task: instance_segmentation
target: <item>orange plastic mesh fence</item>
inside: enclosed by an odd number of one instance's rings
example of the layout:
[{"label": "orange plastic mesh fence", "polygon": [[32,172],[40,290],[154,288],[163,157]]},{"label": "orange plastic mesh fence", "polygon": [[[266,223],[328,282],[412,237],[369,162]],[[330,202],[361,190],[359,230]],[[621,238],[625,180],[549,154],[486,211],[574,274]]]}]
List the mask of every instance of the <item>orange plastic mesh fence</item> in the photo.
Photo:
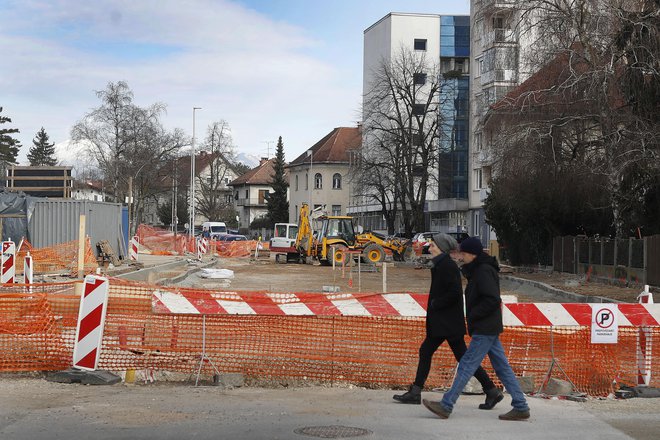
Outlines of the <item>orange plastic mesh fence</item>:
[{"label": "orange plastic mesh fence", "polygon": [[[222,372],[239,372],[251,378],[279,380],[294,379],[329,382],[346,382],[372,386],[409,384],[414,377],[420,343],[424,335],[424,320],[419,318],[389,317],[228,315],[160,315],[152,313],[152,293],[157,287],[112,279],[99,368],[115,371],[130,369],[151,369],[195,374],[201,358],[204,331],[206,335],[206,354]],[[619,327],[618,344],[591,344],[589,327],[544,328],[540,327],[507,327],[501,339],[516,375],[534,376],[535,387],[540,386],[552,363],[551,331],[557,365],[551,372],[553,377],[564,379],[563,370],[579,391],[594,395],[606,395],[613,390],[613,381],[633,385],[637,383],[636,345],[639,329],[631,327]],[[79,300],[71,285],[38,285],[39,293],[28,294],[3,288],[0,292],[0,371],[43,370],[59,370],[71,365]],[[432,372],[427,382],[428,387],[450,386],[456,362],[445,343],[434,357]],[[660,350],[655,350],[647,357],[647,367],[652,369],[652,386],[660,385]],[[660,336],[660,327],[652,327],[649,337],[657,341]],[[202,370],[207,377],[213,373],[212,365],[205,361]],[[207,292],[179,289],[189,297]],[[486,359],[484,366],[492,374],[492,368]],[[250,296],[258,297],[261,293],[251,291]]]},{"label": "orange plastic mesh fence", "polygon": [[[78,258],[78,240],[70,241],[47,247],[39,248],[33,248],[27,239],[23,239],[20,249],[17,249],[16,260],[16,273],[23,273],[25,255],[29,252],[33,259],[33,274],[46,273],[60,271],[67,271],[67,273],[73,273],[77,272]],[[85,242],[84,259],[84,274],[94,273],[98,265],[89,237],[87,237]]]},{"label": "orange plastic mesh fence", "polygon": [[174,233],[171,231],[152,227],[144,224],[140,224],[136,234],[140,243],[139,250],[147,250],[154,254],[166,255],[169,254],[177,254],[182,255],[189,251],[191,253],[196,252],[195,245],[195,239],[183,233]]},{"label": "orange plastic mesh fence", "polygon": [[[196,253],[196,239],[180,233],[175,234],[171,231],[155,228],[147,225],[141,224],[138,228],[137,234],[140,245],[139,250],[158,255]],[[254,240],[246,241],[231,241],[209,240],[209,244],[208,253],[222,257],[228,258],[253,256],[258,247],[258,252],[268,252],[269,243],[259,242]]]},{"label": "orange plastic mesh fence", "polygon": [[72,351],[64,337],[63,329],[68,323],[54,311],[54,306],[60,301],[57,297],[53,302],[48,293],[73,291],[72,284],[50,284],[34,285],[30,287],[23,285],[3,285],[0,294],[0,371],[36,371],[60,369],[69,367]]},{"label": "orange plastic mesh fence", "polygon": [[259,242],[254,240],[250,240],[248,241],[215,241],[211,243],[211,249],[215,248],[216,253],[221,257],[246,257],[255,255],[255,249],[257,253],[262,252],[269,252],[268,247],[268,243]]}]

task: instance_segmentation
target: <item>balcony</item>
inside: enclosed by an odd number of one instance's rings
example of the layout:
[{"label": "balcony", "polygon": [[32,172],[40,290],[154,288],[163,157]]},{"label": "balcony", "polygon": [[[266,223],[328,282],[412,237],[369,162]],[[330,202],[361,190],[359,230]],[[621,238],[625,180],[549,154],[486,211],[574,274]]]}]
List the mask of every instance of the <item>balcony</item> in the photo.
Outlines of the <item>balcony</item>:
[{"label": "balcony", "polygon": [[483,11],[490,11],[494,12],[496,11],[510,9],[514,8],[516,4],[516,0],[482,0],[482,5]]},{"label": "balcony", "polygon": [[495,45],[500,44],[518,44],[518,37],[517,33],[510,29],[495,29],[485,34],[483,43],[485,48],[489,48]]},{"label": "balcony", "polygon": [[481,188],[480,190],[479,199],[481,203],[484,203],[490,192],[490,188]]},{"label": "balcony", "polygon": [[494,69],[489,71],[482,73],[481,78],[481,82],[482,86],[488,84],[496,82],[501,82],[516,83],[518,79],[518,74],[517,70],[511,69]]}]

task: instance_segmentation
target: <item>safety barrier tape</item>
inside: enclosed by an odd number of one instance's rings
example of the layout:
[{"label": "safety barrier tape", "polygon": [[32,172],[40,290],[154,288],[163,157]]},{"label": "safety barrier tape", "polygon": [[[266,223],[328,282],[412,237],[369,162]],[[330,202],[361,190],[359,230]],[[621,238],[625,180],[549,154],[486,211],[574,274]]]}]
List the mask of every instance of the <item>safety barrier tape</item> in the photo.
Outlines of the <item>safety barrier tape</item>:
[{"label": "safety barrier tape", "polygon": [[[234,292],[201,293],[197,292],[172,292],[157,289],[152,296],[152,308],[155,314],[228,314],[251,315],[292,315],[389,316],[422,317],[426,316],[426,305],[429,295],[408,293],[378,294],[361,294],[339,293],[332,294],[314,293],[265,293],[261,294]],[[512,303],[503,305],[503,323],[507,326],[590,326],[592,318],[592,307],[603,306],[603,304],[571,303]],[[618,322],[620,326],[660,326],[660,304],[615,304],[619,311],[619,318]]]}]

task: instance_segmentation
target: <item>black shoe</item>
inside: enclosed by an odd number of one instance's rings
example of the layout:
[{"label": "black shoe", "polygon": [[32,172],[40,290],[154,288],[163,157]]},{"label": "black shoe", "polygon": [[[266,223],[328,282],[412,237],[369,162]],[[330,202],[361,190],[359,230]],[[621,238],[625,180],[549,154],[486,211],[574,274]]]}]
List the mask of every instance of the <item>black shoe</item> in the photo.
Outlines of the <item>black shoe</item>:
[{"label": "black shoe", "polygon": [[479,405],[479,409],[485,410],[489,410],[493,408],[498,403],[503,400],[504,396],[500,390],[496,388],[492,388],[486,392],[486,398],[485,403]]},{"label": "black shoe", "polygon": [[512,410],[505,414],[499,415],[499,420],[519,421],[526,420],[530,418],[530,410],[525,411],[521,411],[516,409],[512,409]]},{"label": "black shoe", "polygon": [[422,404],[428,409],[439,417],[443,419],[449,418],[451,411],[445,408],[440,401],[431,401],[423,398]]},{"label": "black shoe", "polygon": [[406,393],[393,396],[393,399],[401,403],[410,404],[421,404],[421,394],[422,388],[418,386],[413,384]]}]

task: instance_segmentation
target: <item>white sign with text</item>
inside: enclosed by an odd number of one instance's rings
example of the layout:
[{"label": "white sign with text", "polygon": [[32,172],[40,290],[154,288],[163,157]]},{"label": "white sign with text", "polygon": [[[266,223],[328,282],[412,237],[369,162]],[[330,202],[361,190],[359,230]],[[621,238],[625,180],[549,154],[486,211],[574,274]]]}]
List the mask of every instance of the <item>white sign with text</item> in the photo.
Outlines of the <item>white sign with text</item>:
[{"label": "white sign with text", "polygon": [[592,304],[591,337],[591,343],[598,344],[598,343],[607,344],[617,343],[618,339],[618,322],[617,318],[618,314],[618,306],[613,304]]}]

